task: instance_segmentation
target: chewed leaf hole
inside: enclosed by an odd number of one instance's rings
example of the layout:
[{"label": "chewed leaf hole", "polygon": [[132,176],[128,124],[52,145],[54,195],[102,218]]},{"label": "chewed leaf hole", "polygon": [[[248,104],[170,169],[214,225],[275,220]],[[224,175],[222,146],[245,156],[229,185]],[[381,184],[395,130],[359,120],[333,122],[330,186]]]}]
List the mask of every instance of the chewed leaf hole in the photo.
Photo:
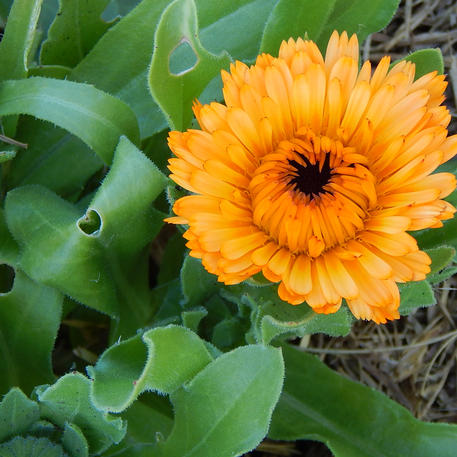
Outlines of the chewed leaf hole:
[{"label": "chewed leaf hole", "polygon": [[4,294],[9,292],[13,289],[15,274],[15,270],[10,265],[4,264],[0,264],[0,293]]},{"label": "chewed leaf hole", "polygon": [[198,61],[198,58],[194,50],[189,42],[185,38],[174,48],[169,57],[169,72],[177,76],[182,75],[192,70],[196,65]]},{"label": "chewed leaf hole", "polygon": [[78,220],[78,225],[79,229],[87,235],[94,236],[98,235],[98,232],[101,230],[102,222],[101,218],[98,212],[90,208],[83,217]]}]

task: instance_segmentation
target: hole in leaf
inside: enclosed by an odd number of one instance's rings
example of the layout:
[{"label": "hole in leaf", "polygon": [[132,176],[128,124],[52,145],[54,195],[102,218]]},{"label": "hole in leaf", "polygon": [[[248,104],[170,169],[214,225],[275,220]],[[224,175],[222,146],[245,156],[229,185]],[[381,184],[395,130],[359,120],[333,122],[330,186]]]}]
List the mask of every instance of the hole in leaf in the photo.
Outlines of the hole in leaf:
[{"label": "hole in leaf", "polygon": [[177,76],[182,75],[192,70],[196,65],[198,61],[198,58],[194,50],[189,42],[186,38],[183,38],[181,42],[174,48],[169,57],[169,72]]},{"label": "hole in leaf", "polygon": [[80,218],[78,221],[78,226],[81,231],[88,235],[92,235],[94,236],[99,234],[97,232],[101,231],[102,222],[101,218],[97,211],[93,210],[94,209],[89,209],[86,213],[84,217]]},{"label": "hole in leaf", "polygon": [[4,294],[9,292],[13,289],[15,274],[15,270],[10,265],[4,264],[0,264],[0,293]]}]

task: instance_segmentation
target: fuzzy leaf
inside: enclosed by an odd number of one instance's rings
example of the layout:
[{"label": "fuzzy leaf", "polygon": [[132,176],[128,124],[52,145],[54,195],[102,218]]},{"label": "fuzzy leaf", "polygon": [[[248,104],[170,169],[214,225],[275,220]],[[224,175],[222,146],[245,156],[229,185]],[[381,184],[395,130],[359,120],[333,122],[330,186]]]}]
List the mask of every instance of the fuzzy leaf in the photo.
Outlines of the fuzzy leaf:
[{"label": "fuzzy leaf", "polygon": [[[210,53],[202,45],[198,36],[198,19],[195,5],[193,0],[175,0],[165,10],[158,25],[155,36],[155,51],[152,59],[148,78],[150,91],[166,116],[171,128],[181,130],[189,126],[193,116],[191,109],[192,103],[214,76],[218,74],[221,68],[227,67],[230,62],[228,54],[224,53],[218,56]],[[170,61],[173,51],[183,44],[190,46],[196,62],[193,66],[186,68],[175,74],[170,71]]]},{"label": "fuzzy leaf", "polygon": [[163,393],[169,393],[175,391],[185,382],[191,379],[213,359],[210,355],[203,342],[196,334],[183,327],[171,325],[150,330],[141,337],[137,336],[110,347],[99,359],[96,365],[90,370],[90,374],[94,381],[94,388],[93,392],[94,400],[99,408],[114,412],[119,412],[125,410],[144,390],[156,390]]},{"label": "fuzzy leaf", "polygon": [[334,7],[317,41],[318,45],[322,52],[325,52],[328,40],[331,34],[335,30],[340,32],[346,31],[350,37],[355,32],[361,45],[367,36],[382,29],[390,22],[398,7],[400,0],[373,0],[369,1],[363,0],[336,0]]},{"label": "fuzzy leaf", "polygon": [[72,457],[89,457],[89,449],[87,441],[84,435],[79,427],[74,424],[70,424],[66,423],[64,427],[62,438],[62,444],[64,448],[68,453]]},{"label": "fuzzy leaf", "polygon": [[336,0],[323,0],[319,1],[311,0],[279,0],[270,15],[263,34],[261,46],[261,51],[277,56],[280,45],[283,40],[287,40],[291,37],[295,39],[306,36],[313,40],[317,40],[321,34],[324,27],[334,7]]},{"label": "fuzzy leaf", "polygon": [[11,385],[20,386],[25,392],[30,392],[35,385],[53,381],[54,377],[51,364],[51,356],[60,323],[63,297],[58,291],[42,284],[36,284],[21,271],[16,269],[13,288],[10,292],[0,295],[0,351],[2,362],[0,366],[0,392],[6,392]]},{"label": "fuzzy leaf", "polygon": [[414,52],[403,59],[415,63],[416,68],[415,73],[415,80],[426,74],[430,72],[437,71],[439,75],[444,73],[444,64],[442,54],[439,48],[435,49],[424,49]]},{"label": "fuzzy leaf", "polygon": [[310,439],[324,442],[336,457],[394,457],[403,456],[426,457],[454,457],[457,446],[457,425],[423,423],[417,420],[404,408],[381,393],[346,378],[332,371],[316,357],[299,351],[291,347],[283,347],[286,370],[286,378],[283,392],[273,415],[269,437],[276,440],[287,440]]},{"label": "fuzzy leaf", "polygon": [[7,178],[7,184],[9,189],[23,185],[30,184],[44,185],[61,196],[68,197],[82,191],[88,179],[103,166],[103,161],[81,140],[62,129],[52,126],[48,123],[27,116],[23,116],[18,126],[17,137],[30,146],[22,151],[12,163]]},{"label": "fuzzy leaf", "polygon": [[40,57],[41,64],[46,65],[58,64],[70,67],[74,67],[88,52],[111,25],[101,20],[100,17],[110,0],[59,0],[59,10],[54,21],[49,30],[47,39],[43,44],[41,48]]},{"label": "fuzzy leaf", "polygon": [[21,79],[27,77],[29,55],[34,39],[37,24],[41,8],[42,0],[15,0],[9,13],[8,19],[3,38],[0,43],[0,60],[2,64],[0,67],[0,81],[11,79]]},{"label": "fuzzy leaf", "polygon": [[38,404],[30,399],[18,388],[14,387],[5,395],[0,403],[0,441],[4,441],[11,437],[26,433],[34,422],[38,420],[40,416]]},{"label": "fuzzy leaf", "polygon": [[201,304],[203,300],[216,291],[218,287],[217,277],[208,273],[203,267],[200,260],[194,258],[187,255],[184,260],[180,273],[181,285],[187,306],[190,307]]},{"label": "fuzzy leaf", "polygon": [[77,221],[81,215],[75,207],[43,187],[35,186],[24,186],[9,192],[6,201],[6,211],[8,226],[22,248],[21,268],[36,281],[56,288],[88,306],[113,316],[119,315],[119,308],[114,282],[107,268],[102,246],[97,241],[95,237],[86,234],[78,228]]},{"label": "fuzzy leaf", "polygon": [[[138,327],[144,326],[152,310],[150,304],[150,295],[147,273],[147,252],[143,249],[161,228],[163,216],[151,207],[152,202],[165,185],[165,178],[141,152],[124,137],[118,145],[112,167],[84,215],[75,207],[44,188],[36,186],[27,186],[11,191],[8,195],[6,204],[9,227],[23,248],[21,264],[25,271],[36,280],[55,287],[84,304],[115,317],[122,317],[116,324],[116,331],[126,335],[134,333]],[[130,229],[134,220],[135,230]],[[43,264],[44,256],[48,261]]]},{"label": "fuzzy leaf", "polygon": [[170,396],[175,409],[175,425],[167,441],[159,448],[161,456],[172,457],[233,457],[238,456],[254,448],[266,434],[272,411],[280,394],[283,381],[283,362],[280,350],[272,347],[256,346],[244,346],[222,355],[208,365],[195,378]]},{"label": "fuzzy leaf", "polygon": [[6,81],[0,84],[0,115],[21,114],[28,114],[43,120],[52,122],[77,136],[96,152],[108,165],[111,161],[113,153],[121,135],[127,135],[135,144],[139,138],[138,126],[135,116],[128,106],[119,100],[89,85],[60,80],[38,77],[34,77],[26,80]]},{"label": "fuzzy leaf", "polygon": [[47,419],[63,429],[68,422],[75,424],[84,434],[89,446],[90,454],[96,454],[101,453],[113,444],[121,441],[125,434],[125,427],[121,419],[111,417],[95,408],[90,399],[91,380],[78,373],[64,375],[54,385],[47,387],[42,387],[37,393],[38,399],[40,403],[41,417]]},{"label": "fuzzy leaf", "polygon": [[403,284],[399,284],[401,302],[400,300],[400,314],[404,315],[408,314],[418,307],[424,307],[436,304],[436,299],[433,290],[428,281],[424,280],[425,281],[411,282]]}]

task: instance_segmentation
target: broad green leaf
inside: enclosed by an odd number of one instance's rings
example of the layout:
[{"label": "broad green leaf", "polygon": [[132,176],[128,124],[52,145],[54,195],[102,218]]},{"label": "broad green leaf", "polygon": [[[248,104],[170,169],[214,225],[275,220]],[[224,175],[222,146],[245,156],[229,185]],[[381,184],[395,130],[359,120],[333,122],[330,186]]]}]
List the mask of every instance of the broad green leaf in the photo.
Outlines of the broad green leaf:
[{"label": "broad green leaf", "polygon": [[23,116],[18,126],[18,137],[30,146],[21,152],[11,164],[7,178],[7,185],[9,189],[28,184],[39,184],[47,187],[61,196],[68,197],[81,192],[90,177],[103,166],[103,161],[81,140],[62,129],[52,126],[48,123],[27,116]]},{"label": "broad green leaf", "polygon": [[90,455],[98,454],[109,448],[112,444],[120,442],[125,434],[125,427],[121,419],[110,416],[94,407],[90,398],[91,380],[78,373],[64,375],[52,386],[42,388],[37,392],[41,413],[41,417],[49,420],[56,425],[63,429],[66,423],[72,423],[82,430],[89,446]]},{"label": "broad green leaf", "polygon": [[15,238],[22,247],[21,268],[36,281],[56,288],[88,306],[113,316],[119,315],[119,306],[114,282],[107,267],[103,249],[94,236],[87,235],[76,225],[80,214],[75,207],[42,186],[24,186],[9,192],[5,204],[8,225]]},{"label": "broad green leaf", "polygon": [[[112,168],[98,190],[84,216],[77,208],[44,188],[37,186],[26,186],[10,191],[6,203],[9,227],[23,248],[21,266],[32,277],[39,281],[57,288],[71,297],[97,310],[122,319],[117,321],[117,331],[126,335],[134,333],[138,327],[144,326],[152,311],[147,272],[147,252],[143,249],[156,235],[162,224],[163,215],[152,208],[152,203],[165,184],[165,178],[141,152],[124,137],[117,147]],[[43,264],[44,257],[48,260]]]},{"label": "broad green leaf", "polygon": [[279,0],[273,10],[269,17],[262,36],[261,51],[273,55],[277,55],[282,41],[287,40],[291,37],[295,39],[306,36],[315,41],[319,38],[326,23],[334,7],[336,0]]},{"label": "broad green leaf", "polygon": [[111,169],[97,192],[88,209],[88,214],[93,210],[99,215],[101,224],[99,239],[105,246],[122,254],[136,252],[147,244],[162,225],[162,220],[158,225],[157,218],[162,216],[152,209],[151,204],[165,187],[167,183],[167,179],[148,158],[137,149],[127,138],[123,137],[120,141],[113,162]]},{"label": "broad green leaf", "polygon": [[40,417],[38,404],[30,399],[18,388],[14,387],[3,397],[0,403],[0,441],[4,441],[11,437],[26,433],[35,421],[37,421]]},{"label": "broad green leaf", "polygon": [[117,17],[122,17],[129,13],[141,0],[111,0],[108,5],[103,14],[102,17],[106,19],[113,19]]},{"label": "broad green leaf", "polygon": [[454,258],[456,254],[455,248],[448,246],[442,246],[424,251],[430,256],[432,261],[430,273],[427,276],[427,281],[431,284],[435,284],[443,281],[447,279],[455,273],[457,267],[453,266],[448,266]]},{"label": "broad green leaf", "polygon": [[259,53],[259,46],[265,25],[277,0],[222,0],[210,3],[206,0],[196,0],[200,29],[200,40],[206,49],[215,54],[219,54],[225,50],[235,59],[253,61]]},{"label": "broad green leaf", "polygon": [[203,319],[207,316],[208,312],[204,307],[197,307],[197,308],[182,312],[181,315],[183,325],[188,328],[194,332],[198,332],[198,328],[201,321]]},{"label": "broad green leaf", "polygon": [[172,392],[191,379],[213,359],[210,355],[203,341],[194,333],[183,327],[171,325],[166,327],[161,327],[147,331],[142,337],[138,336],[112,346],[102,354],[97,363],[89,372],[93,380],[93,396],[95,404],[101,409],[114,412],[120,412],[127,408],[143,391],[154,390],[164,393]]},{"label": "broad green leaf", "polygon": [[59,65],[40,65],[40,66],[29,68],[29,76],[35,76],[51,78],[60,79],[67,79],[72,70],[71,68],[65,66]]},{"label": "broad green leaf", "polygon": [[187,255],[185,258],[182,266],[180,275],[182,291],[188,307],[191,307],[202,304],[203,300],[208,297],[216,291],[218,287],[217,281],[217,277],[208,273],[203,267],[200,260]]},{"label": "broad green leaf", "polygon": [[437,457],[454,457],[457,446],[457,425],[423,423],[417,420],[404,408],[381,393],[346,378],[334,372],[323,364],[318,358],[289,347],[283,347],[286,370],[286,378],[283,392],[273,415],[269,437],[276,440],[286,440],[311,439],[326,443],[336,457]]},{"label": "broad green leaf", "polygon": [[87,441],[83,433],[79,427],[74,424],[70,424],[66,423],[64,429],[62,436],[62,443],[63,447],[68,453],[72,457],[88,457],[89,453],[89,449]]},{"label": "broad green leaf", "polygon": [[51,355],[59,326],[63,299],[62,295],[54,289],[34,282],[18,269],[15,273],[13,289],[8,293],[0,295],[0,352],[2,362],[0,366],[0,392],[6,392],[11,385],[20,386],[25,392],[30,392],[35,385],[52,381],[54,377],[51,364]]},{"label": "broad green leaf", "polygon": [[0,67],[0,81],[11,79],[21,79],[27,77],[29,55],[32,45],[41,8],[42,0],[15,0],[10,11],[4,35],[0,43],[0,60],[2,64]]},{"label": "broad green leaf", "polygon": [[[269,343],[276,337],[284,334],[291,337],[301,337],[306,334],[323,333],[333,336],[342,336],[346,335],[350,332],[352,321],[351,317],[347,310],[343,307],[336,313],[327,315],[315,313],[306,303],[300,305],[294,306],[274,298],[274,301],[265,301],[257,299],[257,312],[254,308],[253,315],[253,330],[256,340],[265,344]],[[272,292],[277,294],[276,289]]]},{"label": "broad green leaf", "polygon": [[135,116],[128,106],[119,100],[89,85],[62,80],[34,77],[26,80],[6,81],[0,84],[0,115],[21,114],[28,114],[43,120],[54,123],[80,138],[99,155],[108,165],[111,161],[113,153],[121,135],[126,135],[134,143],[138,142],[139,135],[137,122]]},{"label": "broad green leaf", "polygon": [[48,37],[41,47],[40,58],[41,64],[48,65],[53,64],[64,65],[70,67],[74,67],[90,50],[93,46],[111,25],[101,20],[100,17],[110,0],[59,0],[59,10],[53,23],[48,32]]},{"label": "broad green leaf", "polygon": [[194,378],[170,397],[175,409],[175,425],[167,441],[159,447],[161,456],[172,457],[233,457],[238,456],[254,448],[266,434],[273,409],[278,399],[283,381],[283,362],[280,350],[272,347],[254,346],[241,347],[219,357],[207,366]]},{"label": "broad green leaf", "polygon": [[429,276],[433,275],[437,273],[449,264],[453,259],[456,253],[455,248],[448,246],[442,246],[431,249],[425,251],[430,257],[432,261],[431,268],[431,272],[430,270]]},{"label": "broad green leaf", "polygon": [[[165,9],[158,25],[154,39],[155,49],[151,63],[148,80],[151,93],[164,113],[171,128],[181,130],[189,126],[193,116],[191,109],[193,101],[203,90],[213,77],[217,75],[222,68],[227,67],[230,62],[229,54],[223,53],[217,56],[207,51],[202,45],[198,36],[198,21],[196,8],[193,0],[176,0]],[[195,65],[176,73],[172,73],[170,66],[170,60],[172,53],[180,46],[185,44],[189,45],[195,57]]]},{"label": "broad green leaf", "polygon": [[428,281],[424,280],[425,281],[411,282],[403,284],[399,284],[401,302],[400,300],[400,314],[406,315],[418,307],[424,307],[434,305],[436,301],[433,290]]},{"label": "broad green leaf", "polygon": [[415,80],[426,74],[430,72],[437,71],[439,75],[444,73],[444,64],[442,54],[439,48],[434,49],[424,49],[414,52],[406,57],[404,60],[413,62],[416,68],[415,73]]},{"label": "broad green leaf", "polygon": [[360,45],[369,34],[379,31],[388,24],[391,20],[398,7],[400,0],[336,0],[333,10],[326,23],[321,33],[317,42],[321,51],[325,52],[328,40],[332,32],[336,29],[339,33],[346,31],[350,35],[356,32]]},{"label": "broad green leaf", "polygon": [[0,445],[0,457],[44,457],[42,456],[51,457],[70,457],[63,450],[61,446],[53,443],[49,439],[45,438],[25,437],[18,436],[7,442]]},{"label": "broad green leaf", "polygon": [[146,392],[126,410],[122,414],[122,418],[128,422],[127,434],[120,444],[103,453],[104,457],[153,457],[153,448],[158,441],[163,441],[169,434],[173,425],[173,411],[171,405],[166,397],[155,394],[151,392]]},{"label": "broad green leaf", "polygon": [[147,69],[150,62],[154,44],[154,34],[157,23],[163,10],[170,0],[143,0],[138,6],[105,33],[99,41],[89,53],[74,69],[70,78],[76,81],[88,82],[105,91],[121,99],[133,109],[139,121],[141,130],[141,136],[146,137],[157,131],[162,130],[166,125],[163,115],[149,94],[147,82]]},{"label": "broad green leaf", "polygon": [[[132,107],[139,121],[142,139],[167,128],[166,121],[160,109],[151,97],[148,87],[148,71],[154,47],[154,33],[162,12],[170,0],[143,0],[138,6],[111,28],[107,32],[73,71],[71,78],[77,81],[92,83],[98,88],[114,95]],[[254,59],[258,52],[260,40],[265,22],[271,9],[275,5],[275,0],[221,0],[209,3],[205,0],[197,0],[197,7],[200,29],[200,38],[204,47],[217,55],[226,49],[235,59]],[[207,95],[208,100],[221,96],[220,90],[216,95],[214,91]],[[100,68],[105,68],[101,73]]]},{"label": "broad green leaf", "polygon": [[[13,4],[8,17],[5,33],[0,43],[0,77],[0,81],[11,79],[22,79],[26,77],[29,65],[29,56],[33,43],[37,24],[43,0],[16,0]],[[13,116],[2,121],[3,129],[7,136],[14,137],[16,132],[17,116]]]}]

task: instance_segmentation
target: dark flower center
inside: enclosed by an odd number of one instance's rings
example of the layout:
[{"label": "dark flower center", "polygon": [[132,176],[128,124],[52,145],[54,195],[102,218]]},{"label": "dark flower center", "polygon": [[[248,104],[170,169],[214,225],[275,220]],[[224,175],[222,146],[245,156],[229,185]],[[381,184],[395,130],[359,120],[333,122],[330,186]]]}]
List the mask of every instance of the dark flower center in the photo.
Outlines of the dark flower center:
[{"label": "dark flower center", "polygon": [[295,160],[288,160],[288,163],[295,169],[292,173],[292,178],[290,182],[295,188],[297,190],[311,197],[316,196],[322,193],[329,193],[324,187],[329,182],[331,177],[330,158],[330,154],[326,155],[324,163],[319,163],[313,164],[303,155],[298,153],[305,166]]}]

